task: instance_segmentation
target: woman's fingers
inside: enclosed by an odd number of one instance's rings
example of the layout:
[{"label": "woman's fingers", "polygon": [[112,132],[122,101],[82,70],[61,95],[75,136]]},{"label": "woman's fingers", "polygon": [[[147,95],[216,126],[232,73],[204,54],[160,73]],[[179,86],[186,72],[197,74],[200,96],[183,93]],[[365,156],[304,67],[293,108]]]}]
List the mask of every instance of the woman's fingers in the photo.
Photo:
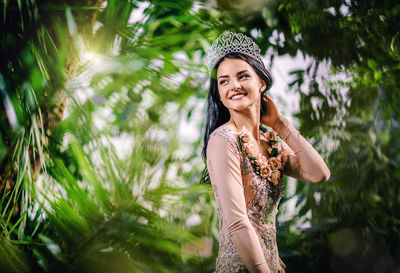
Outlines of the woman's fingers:
[{"label": "woman's fingers", "polygon": [[269,108],[272,107],[276,108],[276,105],[273,100],[269,95],[265,95],[267,96],[264,96],[264,100],[268,103]]},{"label": "woman's fingers", "polygon": [[265,94],[267,95],[263,97],[265,98],[267,102],[271,101],[273,105],[274,104],[275,104],[272,98],[267,94]]},{"label": "woman's fingers", "polygon": [[272,98],[268,95],[264,96],[264,98],[267,103],[267,106],[269,110],[267,114],[272,116],[272,118],[275,118],[275,116],[279,116],[280,113],[278,108],[276,104]]}]

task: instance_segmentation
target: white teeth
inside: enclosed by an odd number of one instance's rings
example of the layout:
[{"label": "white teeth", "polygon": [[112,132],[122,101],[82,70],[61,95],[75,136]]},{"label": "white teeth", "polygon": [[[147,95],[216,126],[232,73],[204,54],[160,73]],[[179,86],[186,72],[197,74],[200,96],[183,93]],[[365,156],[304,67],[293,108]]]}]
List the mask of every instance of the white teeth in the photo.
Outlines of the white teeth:
[{"label": "white teeth", "polygon": [[244,94],[239,94],[234,96],[230,99],[234,100],[240,98],[244,96]]}]

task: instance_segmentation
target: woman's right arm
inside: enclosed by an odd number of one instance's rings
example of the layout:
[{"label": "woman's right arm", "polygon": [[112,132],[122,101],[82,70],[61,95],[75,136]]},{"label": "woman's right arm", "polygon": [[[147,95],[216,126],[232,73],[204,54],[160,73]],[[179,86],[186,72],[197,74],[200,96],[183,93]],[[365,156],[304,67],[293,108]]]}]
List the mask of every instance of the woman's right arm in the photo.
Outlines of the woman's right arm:
[{"label": "woman's right arm", "polygon": [[319,183],[328,180],[330,176],[330,171],[323,159],[313,147],[300,133],[297,129],[296,130],[286,117],[280,115],[273,127],[289,146],[294,153],[289,155],[288,163],[286,169],[285,174],[300,180],[312,183]]},{"label": "woman's right arm", "polygon": [[243,187],[240,166],[240,157],[235,151],[234,145],[224,137],[219,135],[214,135],[209,141],[207,149],[207,166],[211,182],[215,188],[216,195],[215,197],[221,213],[222,223],[227,227],[228,233],[240,256],[242,261],[250,272],[262,272],[271,273],[265,260],[259,240],[247,216],[246,205],[243,191]]},{"label": "woman's right arm", "polygon": [[261,119],[262,123],[274,129],[284,140],[288,145],[290,149],[294,153],[290,153],[288,162],[285,173],[287,175],[306,182],[317,183],[328,180],[330,176],[330,171],[323,159],[308,141],[301,135],[299,131],[295,129],[288,119],[281,115],[279,110],[273,99],[268,95],[263,97],[266,107],[264,112],[266,112]]}]

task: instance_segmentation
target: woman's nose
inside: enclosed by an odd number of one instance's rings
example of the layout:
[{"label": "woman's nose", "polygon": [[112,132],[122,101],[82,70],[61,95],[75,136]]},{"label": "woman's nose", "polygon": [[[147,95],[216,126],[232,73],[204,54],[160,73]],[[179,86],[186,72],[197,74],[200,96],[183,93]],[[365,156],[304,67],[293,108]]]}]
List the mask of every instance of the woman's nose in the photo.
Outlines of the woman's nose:
[{"label": "woman's nose", "polygon": [[234,80],[232,81],[231,82],[231,89],[234,90],[240,89],[241,86],[240,85],[239,81],[235,80]]}]

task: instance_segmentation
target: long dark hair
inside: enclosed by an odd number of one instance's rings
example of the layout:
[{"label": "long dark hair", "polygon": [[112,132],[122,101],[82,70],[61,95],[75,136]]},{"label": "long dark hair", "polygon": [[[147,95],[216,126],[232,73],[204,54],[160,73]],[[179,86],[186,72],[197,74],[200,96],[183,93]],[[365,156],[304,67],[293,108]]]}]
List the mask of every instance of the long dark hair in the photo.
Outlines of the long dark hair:
[{"label": "long dark hair", "polygon": [[[272,79],[270,74],[265,67],[264,64],[247,55],[239,53],[229,53],[218,61],[211,72],[210,87],[207,99],[207,108],[205,128],[204,139],[203,138],[202,158],[206,164],[206,154],[209,137],[214,130],[230,120],[230,114],[228,110],[219,99],[219,94],[216,76],[218,67],[225,58],[234,58],[243,60],[253,67],[253,68],[258,75],[265,83],[266,87],[263,91],[262,95],[272,86]],[[199,183],[210,183],[209,173],[206,165]],[[260,118],[264,115],[265,102],[263,101],[261,96]]]}]

